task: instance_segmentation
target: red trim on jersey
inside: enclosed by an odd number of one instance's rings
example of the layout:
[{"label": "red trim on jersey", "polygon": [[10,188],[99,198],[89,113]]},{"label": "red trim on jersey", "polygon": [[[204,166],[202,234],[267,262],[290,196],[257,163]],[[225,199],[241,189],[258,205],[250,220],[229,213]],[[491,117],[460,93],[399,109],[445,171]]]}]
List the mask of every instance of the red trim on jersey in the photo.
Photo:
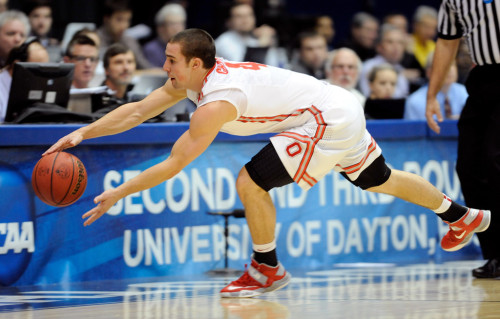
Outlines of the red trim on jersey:
[{"label": "red trim on jersey", "polygon": [[289,114],[282,114],[274,116],[262,117],[249,117],[241,116],[236,120],[245,123],[264,123],[273,121],[278,122],[280,122],[286,120],[287,118],[301,115],[310,109],[299,109]]},{"label": "red trim on jersey", "polygon": [[201,90],[198,97],[198,102],[200,102],[204,95],[203,92],[203,88],[205,84],[208,80],[208,76],[215,70],[215,68],[220,61],[217,57],[216,60],[216,62],[212,68],[209,71],[204,78]]},{"label": "red trim on jersey", "polygon": [[368,146],[367,153],[360,162],[359,162],[355,164],[344,168],[339,165],[345,172],[347,174],[351,174],[356,172],[360,170],[365,163],[372,152],[376,150],[376,143],[372,136],[372,141],[370,145]]}]

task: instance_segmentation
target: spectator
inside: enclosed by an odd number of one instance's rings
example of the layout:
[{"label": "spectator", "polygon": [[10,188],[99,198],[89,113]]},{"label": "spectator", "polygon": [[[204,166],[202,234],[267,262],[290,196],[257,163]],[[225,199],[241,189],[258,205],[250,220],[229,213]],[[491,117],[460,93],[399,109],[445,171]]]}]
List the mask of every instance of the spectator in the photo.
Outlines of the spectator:
[{"label": "spectator", "polygon": [[419,6],[416,10],[413,19],[413,33],[409,39],[407,50],[415,55],[420,64],[424,68],[426,65],[428,55],[434,52],[435,48],[435,39],[437,32],[437,10],[428,6]]},{"label": "spectator", "polygon": [[326,38],[317,32],[304,32],[298,35],[299,41],[299,51],[298,58],[291,63],[290,70],[310,75],[318,79],[325,79],[325,66],[328,55]]},{"label": "spectator", "polygon": [[130,27],[130,23],[132,18],[132,12],[126,0],[106,0],[104,6],[103,25],[99,28],[97,32],[101,40],[100,55],[102,57],[107,49],[111,44],[119,42],[130,48],[135,55],[138,69],[147,69],[153,67],[144,56],[140,44],[133,38],[123,33]]},{"label": "spectator", "polygon": [[326,15],[322,15],[322,16],[317,17],[315,23],[314,31],[324,36],[327,42],[328,47],[328,51],[333,49],[333,41],[335,34],[334,22],[332,18],[330,16]]},{"label": "spectator", "polygon": [[[65,55],[63,58],[64,62],[69,63],[74,63],[75,66],[74,71],[72,86],[73,89],[82,89],[90,87],[90,81],[94,78],[95,72],[99,59],[98,49],[95,42],[90,37],[83,35],[75,35],[68,45]],[[85,95],[80,96],[76,95],[72,95],[68,103],[68,109],[71,111],[90,114],[92,111],[91,95]]]},{"label": "spectator", "polygon": [[396,86],[398,75],[397,71],[392,65],[388,64],[380,64],[373,68],[368,75],[368,79],[370,88],[370,92],[369,99],[389,99],[393,97]]},{"label": "spectator", "polygon": [[[401,63],[404,68],[404,73],[405,77],[409,80],[410,84],[410,92],[414,92],[419,88],[426,83],[425,71],[416,58],[414,54],[405,50]],[[399,13],[392,13],[384,16],[384,24],[392,25],[400,29],[404,36],[405,42],[405,49],[408,45],[408,22],[406,18],[403,14]]]},{"label": "spectator", "polygon": [[40,63],[49,62],[49,55],[45,48],[35,39],[24,43],[18,47],[13,48],[10,52],[6,60],[6,67],[0,71],[0,123],[3,123],[6,115],[10,89],[12,81],[12,76],[15,62],[38,62]]},{"label": "spectator", "polygon": [[8,10],[0,14],[0,68],[5,66],[5,62],[8,56],[10,51],[15,47],[20,45],[26,40],[30,30],[29,20],[25,14],[19,11],[15,10]]},{"label": "spectator", "polygon": [[[456,63],[453,63],[446,76],[442,87],[436,96],[441,108],[441,114],[444,114],[446,119],[458,119],[467,99],[468,95],[466,88],[463,84],[457,83],[458,75],[457,67]],[[426,104],[428,85],[425,85],[408,97],[405,106],[405,114],[404,118],[410,120],[426,120],[425,111],[426,113]],[[426,70],[428,79],[429,77],[430,79],[433,56],[430,54],[428,61]]]},{"label": "spectator", "polygon": [[106,79],[103,84],[115,92],[114,97],[121,100],[126,100],[126,93],[132,88],[131,81],[136,69],[136,64],[133,52],[122,44],[116,43],[109,47],[106,52],[103,59],[103,63],[106,74]]},{"label": "spectator", "polygon": [[383,63],[373,67],[368,75],[368,79],[370,88],[370,95],[365,104],[365,115],[367,119],[385,119],[394,118],[398,119],[403,118],[404,113],[405,99],[395,99],[393,98],[397,83],[398,75],[396,68],[392,65],[387,63]]},{"label": "spectator", "polygon": [[401,31],[405,36],[405,38],[408,34],[408,21],[406,17],[406,16],[401,13],[392,13],[388,14],[384,17],[383,22],[385,24],[389,24],[394,26],[401,30]]},{"label": "spectator", "polygon": [[178,4],[165,4],[155,16],[155,20],[157,35],[157,37],[144,45],[144,55],[154,67],[163,67],[165,60],[165,53],[166,45],[172,36],[185,29],[186,25],[186,13],[184,8]]},{"label": "spectator", "polygon": [[394,98],[405,98],[409,93],[409,82],[404,73],[404,68],[401,64],[405,49],[404,46],[404,35],[399,29],[391,25],[386,24],[381,29],[381,34],[379,42],[377,46],[378,55],[375,57],[364,62],[360,79],[360,88],[362,93],[366,96],[370,96],[370,86],[367,76],[371,71],[374,66],[387,63],[391,64],[398,72],[397,82],[393,97]]},{"label": "spectator", "polygon": [[28,16],[30,22],[31,30],[31,35],[37,38],[42,45],[47,48],[48,47],[59,46],[59,42],[56,38],[52,38],[49,36],[52,26],[53,19],[52,18],[52,13],[51,0],[31,0],[27,2],[25,11]]},{"label": "spectator", "polygon": [[0,13],[4,12],[8,10],[8,0],[0,0]]},{"label": "spectator", "polygon": [[360,71],[362,67],[362,63],[361,60],[353,50],[348,48],[341,48],[332,51],[329,55],[325,69],[327,76],[327,81],[332,84],[342,87],[354,94],[362,106],[364,106],[366,98],[363,94],[356,89],[358,83]]},{"label": "spectator", "polygon": [[342,47],[347,47],[353,49],[363,61],[372,58],[377,54],[375,49],[379,26],[378,20],[370,14],[363,12],[361,12],[354,15],[351,24],[351,39],[344,41],[339,45]]},{"label": "spectator", "polygon": [[74,63],[75,67],[72,88],[88,88],[90,80],[93,78],[96,66],[99,60],[98,49],[95,42],[90,37],[83,35],[77,35],[69,42],[64,58],[64,63]]},{"label": "spectator", "polygon": [[227,22],[228,30],[220,35],[215,41],[217,51],[217,55],[231,61],[252,61],[280,67],[285,66],[286,62],[280,50],[275,47],[277,45],[276,32],[272,27],[265,25],[256,28],[256,21],[253,8],[248,4],[237,4],[232,5],[229,9],[229,18]]}]

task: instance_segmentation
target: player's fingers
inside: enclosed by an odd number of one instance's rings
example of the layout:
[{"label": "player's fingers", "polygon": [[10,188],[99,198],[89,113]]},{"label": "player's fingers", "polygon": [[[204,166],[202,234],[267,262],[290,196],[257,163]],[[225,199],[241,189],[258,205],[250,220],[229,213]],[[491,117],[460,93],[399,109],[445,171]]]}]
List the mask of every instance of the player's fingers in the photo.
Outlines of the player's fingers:
[{"label": "player's fingers", "polygon": [[84,219],[96,213],[99,209],[99,207],[96,207],[91,210],[82,215],[82,219]]}]

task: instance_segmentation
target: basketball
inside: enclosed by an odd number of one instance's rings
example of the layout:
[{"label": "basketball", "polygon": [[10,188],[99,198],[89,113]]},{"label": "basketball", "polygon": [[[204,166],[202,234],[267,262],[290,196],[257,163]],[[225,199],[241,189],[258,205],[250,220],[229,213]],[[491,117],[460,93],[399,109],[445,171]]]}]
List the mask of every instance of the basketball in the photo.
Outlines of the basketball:
[{"label": "basketball", "polygon": [[32,186],[37,197],[45,203],[52,206],[61,207],[69,205],[77,201],[83,195],[87,182],[87,176],[85,168],[82,162],[74,155],[64,152],[56,152],[43,157],[38,161],[34,168],[32,175]]}]

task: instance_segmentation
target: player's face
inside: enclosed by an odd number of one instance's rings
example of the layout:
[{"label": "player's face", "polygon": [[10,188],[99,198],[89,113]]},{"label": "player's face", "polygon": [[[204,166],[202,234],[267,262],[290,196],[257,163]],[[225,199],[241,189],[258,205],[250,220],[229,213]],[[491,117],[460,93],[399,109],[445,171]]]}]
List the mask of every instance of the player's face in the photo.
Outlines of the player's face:
[{"label": "player's face", "polygon": [[126,85],[130,83],[133,75],[136,69],[136,64],[134,56],[131,50],[127,52],[122,54],[116,55],[110,58],[108,67],[106,70],[106,75],[110,80],[118,85]]},{"label": "player's face", "polygon": [[39,36],[44,36],[50,31],[52,23],[52,13],[50,7],[38,7],[31,12],[29,18],[32,29],[35,34]]},{"label": "player's face", "polygon": [[385,99],[392,98],[395,90],[397,79],[397,73],[392,70],[386,69],[378,71],[373,82],[370,83],[370,87],[371,91],[370,97],[376,99]]},{"label": "player's face", "polygon": [[181,51],[181,45],[178,43],[168,43],[166,49],[166,60],[164,64],[163,69],[167,72],[170,79],[174,88],[179,89],[185,89],[189,83],[191,70],[189,65],[186,60]]},{"label": "player's face", "polygon": [[27,35],[25,26],[20,20],[14,19],[16,20],[11,20],[6,22],[3,27],[0,28],[0,57],[7,58],[7,56],[11,50],[13,48],[23,43],[26,39]]}]

